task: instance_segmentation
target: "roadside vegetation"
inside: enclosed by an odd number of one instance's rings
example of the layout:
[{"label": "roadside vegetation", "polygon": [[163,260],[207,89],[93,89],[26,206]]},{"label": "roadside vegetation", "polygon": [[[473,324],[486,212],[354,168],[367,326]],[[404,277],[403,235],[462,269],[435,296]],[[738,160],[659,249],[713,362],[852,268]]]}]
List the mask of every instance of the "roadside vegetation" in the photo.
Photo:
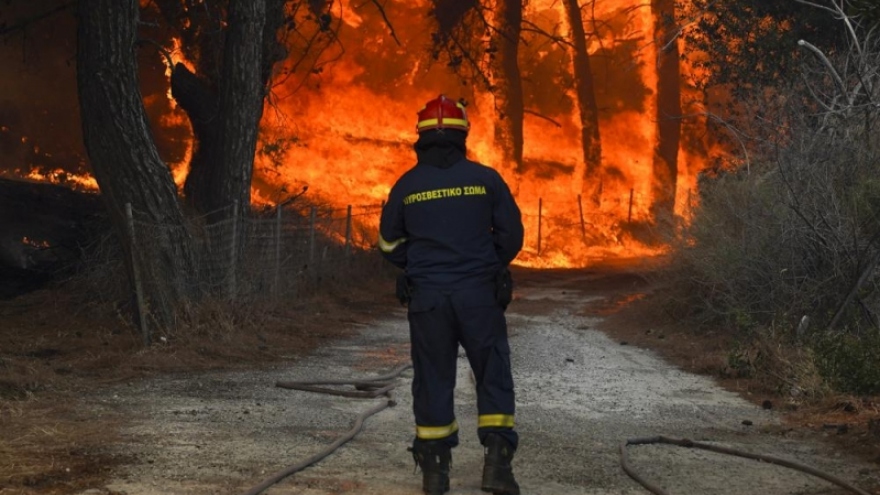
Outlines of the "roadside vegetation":
[{"label": "roadside vegetation", "polygon": [[[673,316],[703,328],[722,329],[734,343],[728,357],[729,372],[756,377],[785,397],[800,401],[820,401],[835,393],[866,397],[880,395],[880,176],[880,30],[876,8],[856,2],[795,2],[784,19],[781,12],[763,12],[771,33],[754,32],[754,51],[732,53],[728,45],[715,45],[708,35],[701,38],[702,47],[729,65],[712,81],[737,103],[716,106],[715,131],[726,136],[725,148],[734,153],[701,176],[699,201],[691,224],[680,232],[670,268],[662,274],[670,289],[664,292],[662,306]],[[746,9],[714,22],[735,24],[753,11]],[[781,33],[777,26],[826,26],[811,33],[801,27]]]},{"label": "roadside vegetation", "polygon": [[[837,394],[866,397],[880,393],[880,163],[880,11],[873,1],[768,2],[764,0],[695,0],[692,12],[677,12],[699,62],[711,77],[706,86],[708,133],[728,152],[702,177],[693,221],[679,232],[671,264],[662,273],[661,307],[673,317],[714,335],[722,332],[730,343],[725,373],[758,378],[782,396],[798,402],[820,401]],[[171,179],[146,136],[142,136],[143,169],[128,170],[133,176],[150,178],[102,185],[102,190],[120,190],[119,198],[159,197],[158,207],[138,223],[166,226],[165,234],[130,238],[122,200],[105,238],[83,248],[82,270],[59,284],[0,303],[0,423],[0,492],[9,487],[21,493],[74,493],[90,484],[88,477],[102,478],[122,459],[103,458],[102,446],[113,442],[113,423],[93,424],[75,402],[97,383],[120,382],[153,373],[262,366],[289,360],[370,321],[377,312],[395,306],[390,268],[371,250],[342,251],[346,224],[328,212],[326,225],[312,242],[303,226],[315,223],[304,209],[271,235],[254,227],[252,244],[205,252],[228,254],[236,262],[223,263],[215,276],[197,268],[203,257]],[[250,177],[258,118],[234,110],[231,94],[223,117],[247,130],[250,145],[224,151],[227,181]],[[266,33],[313,24],[318,47],[336,44],[335,25],[326,24],[325,2],[294,2],[312,22],[266,23]],[[142,315],[131,293],[133,264],[157,272]],[[276,36],[250,36],[244,41],[268,44],[250,72],[266,78],[277,61]],[[81,12],[94,14],[104,27],[118,25],[109,8],[114,2],[80,1]],[[197,213],[217,215],[214,206],[234,203],[223,191],[205,191],[208,204],[190,205]],[[205,285],[222,288],[235,276],[237,299],[217,289],[189,299],[174,291]],[[90,157],[112,174],[126,172],[127,159]],[[596,137],[584,134],[584,156],[597,156]],[[139,102],[134,67],[124,67],[132,77],[127,99]],[[111,114],[118,110],[96,87],[87,100],[106,103]],[[213,82],[246,73],[230,65],[228,73],[210,73]],[[225,209],[215,223],[227,225],[242,211]],[[164,14],[185,27],[199,25],[171,10]],[[171,80],[186,83],[189,69],[178,64]],[[224,230],[202,241],[226,248]],[[151,326],[152,345],[143,345],[142,319]],[[98,64],[107,57],[93,52],[76,60]],[[229,189],[237,195],[248,195],[249,179]],[[521,135],[505,148],[514,155],[521,152]],[[285,2],[264,0],[268,13]],[[192,46],[217,49],[208,38]],[[216,29],[200,29],[191,36],[212,35]],[[122,144],[114,149],[127,157],[132,150]],[[512,38],[495,29],[500,44]],[[252,111],[261,107],[262,99],[251,98]],[[209,164],[217,158],[206,155],[197,160]],[[569,15],[575,19],[582,11],[571,7]],[[151,210],[134,203],[134,213]],[[181,275],[197,274],[175,286]],[[133,39],[136,26],[124,26]],[[100,71],[83,70],[84,79]],[[220,55],[203,60],[209,67]],[[178,1],[154,4],[179,7]],[[128,12],[118,18],[135,22]],[[196,123],[204,117],[193,110]],[[451,6],[461,2],[431,2]]]},{"label": "roadside vegetation", "polygon": [[[131,420],[109,406],[96,421],[95,410],[80,405],[97,387],[130,383],[149,376],[233,369],[265,369],[297,362],[300,357],[331,340],[348,336],[396,303],[387,264],[372,250],[353,249],[344,259],[339,256],[317,267],[285,262],[283,297],[250,297],[255,291],[239,299],[203,298],[198,305],[181,305],[174,330],[154,331],[152,344],[145,347],[136,321],[120,247],[109,234],[84,247],[84,258],[77,272],[40,289],[9,300],[0,300],[0,424],[0,492],[27,494],[69,494],[98,486],[120,465],[133,460],[106,452],[118,440],[119,426]],[[334,237],[316,236],[316,251],[327,257],[341,249]],[[250,273],[263,267],[254,262],[242,266],[242,273]],[[241,287],[249,287],[250,278],[240,277]],[[286,248],[283,254],[286,260],[296,253]]]}]

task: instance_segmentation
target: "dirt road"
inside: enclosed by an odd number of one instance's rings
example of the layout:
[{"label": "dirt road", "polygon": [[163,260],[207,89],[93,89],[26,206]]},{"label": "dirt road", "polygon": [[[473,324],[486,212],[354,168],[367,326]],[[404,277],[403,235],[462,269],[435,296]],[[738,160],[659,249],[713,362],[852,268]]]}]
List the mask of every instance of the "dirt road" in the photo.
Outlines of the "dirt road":
[{"label": "dirt road", "polygon": [[[596,274],[575,271],[565,275],[525,278],[508,313],[518,402],[517,422],[522,444],[514,464],[524,495],[645,494],[619,467],[618,445],[627,438],[657,435],[688,438],[792,459],[819,468],[862,486],[878,486],[880,475],[876,468],[824,445],[763,430],[779,420],[774,412],[764,410],[715,385],[710,379],[679,371],[647,351],[617,342],[594,330],[598,320],[577,315],[589,297],[584,290]],[[275,371],[218,373],[157,378],[101,390],[88,402],[97,415],[104,411],[132,418],[120,443],[110,446],[111,454],[129,459],[109,483],[82,493],[90,495],[121,493],[134,495],[243,493],[280,469],[313,455],[349,428],[357,415],[382,401],[378,399],[353,399],[275,388],[276,381],[364,377],[379,375],[409,360],[405,310],[390,307],[386,320],[361,324],[357,337],[332,343],[306,358]],[[408,372],[395,391],[400,404],[369,419],[361,435],[318,464],[273,486],[265,493],[316,495],[342,494],[399,495],[420,493],[420,478],[406,449],[413,431]],[[845,493],[826,482],[795,471],[742,459],[673,447],[648,446],[631,448],[631,463],[674,495]],[[454,451],[451,494],[477,495],[482,452],[476,440],[475,396],[466,362],[462,355],[456,399],[463,444]]]}]

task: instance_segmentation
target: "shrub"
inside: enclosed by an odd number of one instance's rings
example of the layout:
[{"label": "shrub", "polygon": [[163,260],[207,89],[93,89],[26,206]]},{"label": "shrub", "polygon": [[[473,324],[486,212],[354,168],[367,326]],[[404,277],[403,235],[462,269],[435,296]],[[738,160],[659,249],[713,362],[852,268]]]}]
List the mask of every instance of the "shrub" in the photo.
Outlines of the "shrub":
[{"label": "shrub", "polygon": [[880,330],[874,328],[863,333],[825,333],[815,336],[812,347],[816,350],[816,362],[823,377],[836,389],[842,392],[860,395],[875,395],[880,394]]},{"label": "shrub", "polygon": [[[760,328],[772,328],[777,348],[801,341],[807,346],[802,357],[812,360],[823,379],[837,390],[854,393],[877,393],[880,388],[880,283],[877,276],[880,253],[880,136],[875,128],[880,119],[880,87],[880,42],[862,43],[855,33],[852,52],[831,57],[815,52],[815,66],[805,66],[799,80],[783,81],[775,88],[764,88],[750,101],[741,101],[741,114],[756,118],[739,122],[740,147],[749,153],[737,166],[723,167],[701,177],[699,203],[690,226],[684,229],[673,254],[673,262],[667,276],[674,288],[666,294],[669,309],[696,322],[731,328],[763,350],[762,357],[784,360],[788,352],[769,353]],[[795,336],[795,327],[805,314],[814,322],[810,331]],[[734,353],[735,365],[743,367],[742,353]]]}]

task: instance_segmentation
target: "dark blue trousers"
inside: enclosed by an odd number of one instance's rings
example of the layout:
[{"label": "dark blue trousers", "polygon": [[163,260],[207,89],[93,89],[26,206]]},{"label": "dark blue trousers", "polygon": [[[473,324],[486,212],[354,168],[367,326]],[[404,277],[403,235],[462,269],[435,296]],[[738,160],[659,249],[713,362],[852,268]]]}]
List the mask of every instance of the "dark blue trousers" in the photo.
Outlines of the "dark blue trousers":
[{"label": "dark blue trousers", "polygon": [[415,288],[409,306],[408,316],[410,325],[411,350],[414,373],[412,388],[416,426],[416,443],[439,441],[454,447],[459,443],[458,426],[454,411],[454,394],[459,344],[464,348],[476,381],[477,405],[479,417],[478,435],[482,444],[490,432],[501,433],[516,449],[518,436],[514,429],[515,397],[510,362],[510,353],[504,309],[496,303],[493,284],[480,287],[452,291]]}]

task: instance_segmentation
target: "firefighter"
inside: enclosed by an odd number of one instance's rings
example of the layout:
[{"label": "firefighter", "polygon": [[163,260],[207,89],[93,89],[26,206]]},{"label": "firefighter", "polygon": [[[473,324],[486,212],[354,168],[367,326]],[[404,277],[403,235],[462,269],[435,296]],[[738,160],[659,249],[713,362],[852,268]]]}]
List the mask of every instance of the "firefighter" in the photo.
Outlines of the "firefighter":
[{"label": "firefighter", "polygon": [[423,474],[423,491],[430,495],[440,495],[448,491],[451,450],[459,441],[453,400],[459,345],[463,346],[476,382],[479,439],[485,450],[481,490],[500,495],[520,495],[510,464],[519,441],[514,426],[515,402],[505,312],[513,291],[508,266],[523,246],[523,229],[520,211],[506,183],[496,171],[466,158],[466,140],[470,126],[464,104],[440,95],[418,112],[416,152],[418,164],[403,174],[392,188],[381,216],[379,246],[384,257],[405,272],[398,280],[398,297],[407,305],[414,375],[412,389],[416,434],[410,451]]}]

